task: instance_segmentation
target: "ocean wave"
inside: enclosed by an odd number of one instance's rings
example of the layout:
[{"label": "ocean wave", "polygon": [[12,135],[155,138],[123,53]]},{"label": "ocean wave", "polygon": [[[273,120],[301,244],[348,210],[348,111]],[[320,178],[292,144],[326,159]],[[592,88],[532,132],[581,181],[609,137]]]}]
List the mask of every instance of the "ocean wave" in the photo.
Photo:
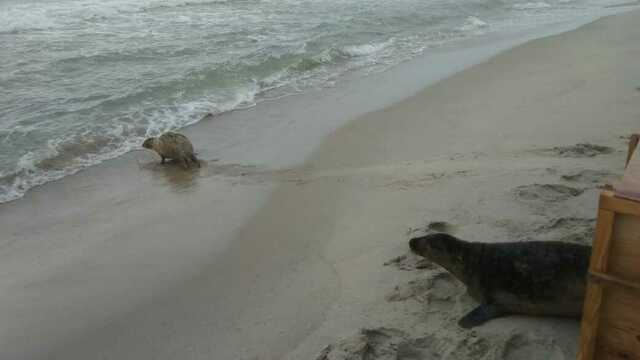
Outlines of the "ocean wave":
[{"label": "ocean wave", "polygon": [[[139,148],[144,139],[150,136],[156,136],[167,131],[176,130],[200,121],[207,114],[215,114],[254,106],[258,87],[254,84],[250,84],[244,89],[240,89],[225,102],[216,103],[206,98],[200,100],[153,110],[149,110],[129,115],[137,120],[132,124],[125,121],[112,123],[108,126],[103,126],[79,133],[74,133],[48,140],[43,148],[27,152],[19,158],[14,167],[9,171],[0,172],[0,203],[11,201],[22,197],[30,189],[74,174],[83,169],[103,162]],[[28,129],[25,136],[29,137]]]},{"label": "ocean wave", "polygon": [[474,16],[469,16],[465,19],[465,23],[459,28],[462,31],[474,31],[480,29],[486,28],[490,25],[488,23]]},{"label": "ocean wave", "polygon": [[[496,31],[524,19],[537,22],[547,15],[548,2],[489,0],[442,2],[426,0],[409,0],[400,7],[387,0],[311,1],[302,5],[293,0],[56,0],[25,3],[13,0],[0,4],[0,34],[16,34],[33,32],[33,36],[8,36],[10,60],[0,65],[7,88],[2,94],[7,100],[0,129],[0,203],[21,197],[28,189],[65,176],[138,148],[145,137],[181,128],[200,121],[205,113],[215,114],[251,107],[262,101],[298,93],[314,88],[331,86],[347,73],[360,75],[380,71],[421,54],[424,50],[491,31]],[[29,66],[25,66],[15,59],[29,59]],[[566,0],[554,0],[554,6]]]},{"label": "ocean wave", "polygon": [[371,43],[356,45],[347,46],[340,48],[341,52],[349,57],[358,57],[371,55],[380,51],[386,48],[394,42],[393,38],[387,41],[376,43]]},{"label": "ocean wave", "polygon": [[[124,15],[146,14],[155,10],[197,6],[208,6],[248,0],[143,0],[135,1],[109,0],[105,1],[93,0],[79,0],[71,2],[58,1],[54,2],[41,2],[36,5],[29,3],[24,4],[18,3],[0,4],[0,34],[15,34],[32,31],[71,27],[75,29],[84,22],[92,22],[103,21]],[[176,16],[174,19],[181,20]]]},{"label": "ocean wave", "polygon": [[177,0],[179,1],[166,1],[158,2],[151,4],[143,9],[147,11],[156,9],[171,8],[199,7],[203,7],[223,4],[236,3],[241,1],[244,2],[256,2],[260,0],[201,0],[203,1],[193,0],[183,1]]},{"label": "ocean wave", "polygon": [[[178,88],[183,95],[202,93],[199,100],[176,105],[169,105],[155,109],[144,109],[131,113],[124,113],[122,122],[114,117],[100,125],[48,141],[45,147],[39,150],[29,151],[18,160],[12,171],[0,174],[0,202],[7,202],[21,197],[31,188],[74,174],[82,169],[121,155],[138,147],[145,137],[158,135],[166,131],[182,128],[200,121],[205,113],[217,114],[253,106],[259,101],[259,97],[275,90],[287,87],[286,91],[277,93],[278,96],[297,93],[310,84],[321,84],[338,74],[329,73],[328,77],[311,76],[328,72],[324,67],[337,67],[351,59],[373,57],[394,43],[394,38],[383,42],[373,42],[343,46],[332,46],[314,54],[299,51],[283,56],[269,56],[257,62],[243,61],[236,63],[223,64],[193,72],[179,79],[115,96],[91,98],[95,101],[87,103],[85,95],[80,102],[89,105],[57,116],[79,116],[94,117],[98,114],[109,113],[108,109],[125,109],[140,104],[149,103],[157,94],[175,92]],[[249,77],[225,95],[217,92],[207,94],[211,89],[224,84],[233,84],[227,77],[235,78],[239,73]],[[100,62],[118,58],[115,54],[101,54],[82,57],[68,58],[61,61],[75,64],[80,61]]]},{"label": "ocean wave", "polygon": [[30,7],[24,7],[13,7],[4,9],[0,8],[0,34],[7,34],[14,35],[24,31],[41,30],[45,30],[59,26],[59,22],[52,17],[47,15],[46,9],[42,8],[31,9]]},{"label": "ocean wave", "polygon": [[517,10],[527,10],[544,9],[549,8],[552,6],[551,5],[545,2],[527,2],[525,3],[513,4],[513,8]]}]

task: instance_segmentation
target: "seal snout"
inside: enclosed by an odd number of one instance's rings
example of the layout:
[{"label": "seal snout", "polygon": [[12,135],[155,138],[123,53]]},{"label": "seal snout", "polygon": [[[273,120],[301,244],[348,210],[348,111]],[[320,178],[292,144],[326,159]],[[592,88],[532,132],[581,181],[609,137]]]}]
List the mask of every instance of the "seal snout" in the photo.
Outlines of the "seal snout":
[{"label": "seal snout", "polygon": [[450,251],[452,246],[460,240],[446,233],[434,233],[436,234],[431,234],[421,237],[410,239],[409,245],[412,251],[413,252],[419,255],[426,256],[426,254],[431,254],[435,252],[442,253],[446,253]]},{"label": "seal snout", "polygon": [[151,138],[148,138],[143,142],[142,147],[148,149],[153,149],[153,146],[155,139],[154,137],[149,137]]}]

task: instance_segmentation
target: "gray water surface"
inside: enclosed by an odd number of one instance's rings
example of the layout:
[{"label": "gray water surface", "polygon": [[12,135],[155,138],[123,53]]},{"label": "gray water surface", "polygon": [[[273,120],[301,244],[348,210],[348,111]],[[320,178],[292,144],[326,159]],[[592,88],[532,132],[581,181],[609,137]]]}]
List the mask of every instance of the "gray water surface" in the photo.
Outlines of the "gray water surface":
[{"label": "gray water surface", "polygon": [[350,75],[358,76],[380,71],[436,48],[491,33],[538,27],[595,15],[614,2],[587,0],[518,1],[514,0],[91,0],[59,0],[33,1],[0,1],[0,203],[21,197],[30,188],[61,177],[139,147],[144,137],[193,124],[209,113],[215,114],[253,106],[260,101],[332,85]]}]

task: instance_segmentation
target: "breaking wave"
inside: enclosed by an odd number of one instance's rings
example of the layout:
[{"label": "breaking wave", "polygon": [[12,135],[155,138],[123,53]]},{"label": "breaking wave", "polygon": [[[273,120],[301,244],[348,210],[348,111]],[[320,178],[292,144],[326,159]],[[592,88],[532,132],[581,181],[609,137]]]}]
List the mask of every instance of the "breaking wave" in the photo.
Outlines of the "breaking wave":
[{"label": "breaking wave", "polygon": [[451,0],[447,2],[431,0],[314,0],[308,1],[286,0],[6,0],[0,3],[0,38],[4,45],[0,65],[0,166],[0,203],[17,199],[31,188],[65,176],[138,148],[144,138],[196,123],[209,113],[217,114],[253,106],[261,101],[332,85],[347,74],[367,74],[384,70],[434,47],[510,27],[537,26],[548,18],[557,22],[601,10],[586,0],[556,0],[545,2],[526,2],[487,0]]}]

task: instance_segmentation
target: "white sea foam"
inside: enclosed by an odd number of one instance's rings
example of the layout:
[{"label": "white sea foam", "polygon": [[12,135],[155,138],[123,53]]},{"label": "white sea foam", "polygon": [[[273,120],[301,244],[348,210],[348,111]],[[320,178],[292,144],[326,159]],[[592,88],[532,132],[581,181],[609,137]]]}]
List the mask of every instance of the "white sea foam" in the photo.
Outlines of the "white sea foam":
[{"label": "white sea foam", "polygon": [[517,10],[525,10],[544,9],[549,8],[552,6],[551,5],[545,2],[527,2],[525,3],[521,3],[513,5],[513,8]]},{"label": "white sea foam", "polygon": [[[37,1],[6,0],[0,2],[0,37],[5,36],[12,46],[1,48],[9,61],[0,62],[1,79],[7,90],[0,89],[3,100],[0,117],[0,203],[19,198],[29,189],[138,148],[143,138],[196,123],[207,113],[218,113],[250,107],[261,101],[338,83],[344,74],[366,74],[383,70],[431,49],[459,40],[525,23],[543,24],[546,19],[573,19],[581,5],[588,10],[592,0],[558,0],[548,2],[507,2],[491,0],[462,1],[406,0],[398,4],[387,0],[311,0],[303,5],[294,0],[252,0],[248,7],[247,0],[59,0]],[[566,1],[572,1],[571,9],[552,6]]]},{"label": "white sea foam", "polygon": [[378,43],[370,43],[358,45],[346,46],[341,49],[343,53],[349,56],[357,57],[370,55],[378,52],[386,48],[393,43],[394,39],[393,38],[387,41]]},{"label": "white sea foam", "polygon": [[474,16],[470,16],[466,18],[465,22],[460,28],[461,31],[472,31],[485,28],[489,26],[490,25],[486,22]]},{"label": "white sea foam", "polygon": [[[229,0],[140,0],[136,1],[126,0],[77,0],[73,1],[56,1],[40,2],[36,4],[30,3],[12,3],[0,4],[0,33],[14,33],[29,30],[45,30],[68,27],[81,24],[85,21],[98,20],[103,20],[119,16],[123,14],[132,14],[139,13],[147,16],[148,11],[161,8],[174,8],[188,6],[198,6],[221,4],[225,3]],[[173,19],[180,21],[190,21],[187,16],[178,16]]]},{"label": "white sea foam", "polygon": [[255,105],[255,97],[260,88],[255,84],[251,84],[248,88],[238,90],[232,98],[223,103],[214,103],[207,99],[182,104],[178,106],[161,108],[146,114],[140,114],[139,120],[148,124],[144,133],[139,135],[127,125],[119,124],[103,130],[103,137],[109,140],[113,145],[102,147],[92,147],[96,152],[75,153],[67,154],[62,151],[73,151],[78,147],[85,149],[86,143],[74,136],[60,137],[47,141],[46,147],[38,151],[29,151],[19,158],[15,168],[9,173],[0,172],[0,203],[14,200],[23,196],[29,189],[72,175],[85,168],[122,155],[132,150],[139,149],[141,144],[146,137],[155,136],[170,130],[175,130],[195,123],[201,120],[204,114],[226,112],[231,110],[251,107]]}]

